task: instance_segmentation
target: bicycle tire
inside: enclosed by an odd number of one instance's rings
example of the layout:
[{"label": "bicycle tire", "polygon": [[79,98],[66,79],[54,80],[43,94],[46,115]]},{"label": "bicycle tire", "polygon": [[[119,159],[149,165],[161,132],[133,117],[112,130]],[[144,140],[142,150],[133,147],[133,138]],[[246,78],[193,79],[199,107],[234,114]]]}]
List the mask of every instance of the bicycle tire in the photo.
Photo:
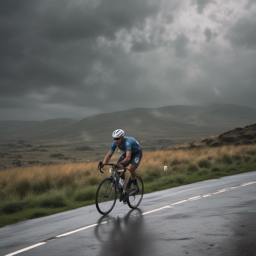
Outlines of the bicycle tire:
[{"label": "bicycle tire", "polygon": [[116,184],[113,179],[109,178],[105,178],[100,184],[97,190],[96,195],[96,207],[99,213],[103,215],[106,215],[110,213],[114,207],[116,202],[117,195],[116,190]]},{"label": "bicycle tire", "polygon": [[142,200],[144,192],[144,187],[143,182],[140,176],[136,176],[137,181],[137,185],[136,187],[133,183],[131,186],[130,191],[129,189],[129,194],[127,198],[127,203],[130,208],[135,209],[139,206]]}]

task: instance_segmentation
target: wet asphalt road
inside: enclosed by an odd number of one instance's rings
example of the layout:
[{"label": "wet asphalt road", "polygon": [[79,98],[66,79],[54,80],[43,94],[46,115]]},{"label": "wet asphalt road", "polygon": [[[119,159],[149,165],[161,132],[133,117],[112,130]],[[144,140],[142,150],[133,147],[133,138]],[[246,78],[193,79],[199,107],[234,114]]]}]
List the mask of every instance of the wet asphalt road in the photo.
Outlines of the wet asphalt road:
[{"label": "wet asphalt road", "polygon": [[[206,181],[179,187],[145,195],[140,208],[131,212],[127,205],[117,202],[115,207],[109,216],[103,218],[97,211],[95,205],[42,218],[17,223],[0,229],[0,255],[104,255],[186,255],[220,255],[251,256],[256,255],[256,183],[250,184],[248,182],[256,181],[256,172],[244,174]],[[39,246],[17,254],[10,254],[34,245]],[[70,234],[64,234],[70,231],[75,231]],[[63,234],[64,236],[56,237]]]}]

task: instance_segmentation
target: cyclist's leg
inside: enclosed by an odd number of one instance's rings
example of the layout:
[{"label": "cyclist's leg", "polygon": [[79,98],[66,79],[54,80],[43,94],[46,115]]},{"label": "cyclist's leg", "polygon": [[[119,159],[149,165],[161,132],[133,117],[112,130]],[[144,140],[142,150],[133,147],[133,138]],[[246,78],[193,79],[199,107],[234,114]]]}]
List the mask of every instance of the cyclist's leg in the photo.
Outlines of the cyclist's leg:
[{"label": "cyclist's leg", "polygon": [[134,180],[136,179],[136,172],[137,166],[136,168],[133,164],[129,164],[128,168],[130,171],[131,175],[131,179]]},{"label": "cyclist's leg", "polygon": [[128,169],[130,170],[131,176],[128,181],[126,188],[129,189],[130,189],[131,185],[136,179],[136,169],[137,169],[134,165],[130,164],[129,163]]},{"label": "cyclist's leg", "polygon": [[[128,169],[130,169],[131,174],[131,178],[128,183],[133,183],[135,181],[136,183],[136,170],[139,165],[142,158],[142,151],[138,151],[140,152],[137,152],[133,154],[130,162],[129,165]],[[129,189],[129,184],[128,187]]]},{"label": "cyclist's leg", "polygon": [[[126,158],[126,153],[124,152],[117,162],[118,163],[119,163]],[[123,179],[125,179],[125,172],[124,171],[122,172],[116,172],[117,175],[121,175],[119,176]],[[125,168],[123,167],[125,166],[121,165],[118,170],[122,170]]]}]

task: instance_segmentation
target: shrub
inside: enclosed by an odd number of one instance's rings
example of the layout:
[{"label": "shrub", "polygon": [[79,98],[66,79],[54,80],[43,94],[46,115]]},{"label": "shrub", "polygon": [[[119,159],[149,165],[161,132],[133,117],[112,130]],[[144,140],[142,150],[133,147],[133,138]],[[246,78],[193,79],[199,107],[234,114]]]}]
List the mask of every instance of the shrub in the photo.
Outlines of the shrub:
[{"label": "shrub", "polygon": [[27,179],[25,178],[17,182],[15,188],[16,192],[21,196],[19,197],[24,197],[30,190],[31,186],[30,181]]},{"label": "shrub", "polygon": [[236,170],[238,169],[233,167],[226,170],[227,173],[232,172],[238,171]]},{"label": "shrub", "polygon": [[66,206],[66,204],[62,196],[58,195],[49,195],[43,198],[38,202],[39,204],[39,206],[47,208],[55,208],[62,207]]},{"label": "shrub", "polygon": [[169,159],[164,159],[163,162],[164,165],[169,165]]},{"label": "shrub", "polygon": [[6,194],[4,192],[0,191],[0,200],[3,200],[5,198]]},{"label": "shrub", "polygon": [[181,171],[186,171],[188,169],[188,165],[186,164],[180,164],[175,166],[172,168],[174,171],[183,172]]},{"label": "shrub", "polygon": [[7,182],[5,180],[1,180],[0,183],[0,188],[3,189],[7,186]]},{"label": "shrub", "polygon": [[198,172],[198,174],[199,176],[203,176],[208,174],[208,171],[206,170],[202,170]]},{"label": "shrub", "polygon": [[222,157],[222,162],[226,164],[232,164],[232,161],[229,155],[228,154],[224,154]]},{"label": "shrub", "polygon": [[74,176],[71,174],[65,174],[67,175],[63,175],[58,179],[56,184],[58,188],[61,188],[72,183],[74,180]]},{"label": "shrub", "polygon": [[95,185],[99,185],[100,182],[98,178],[94,177],[90,177],[89,179],[88,177],[87,183],[92,186]]},{"label": "shrub", "polygon": [[23,209],[25,205],[24,203],[20,202],[6,202],[6,204],[5,202],[1,208],[1,211],[6,214],[10,214],[15,213],[19,211],[23,210]]},{"label": "shrub", "polygon": [[251,156],[249,155],[244,155],[243,158],[244,163],[246,163],[250,161],[251,160]]},{"label": "shrub", "polygon": [[75,190],[77,189],[78,185],[76,183],[72,183],[72,184],[66,187],[65,190],[65,195],[66,197],[70,197],[73,196]]},{"label": "shrub", "polygon": [[171,162],[171,166],[177,165],[181,164],[180,160],[179,160],[176,158],[174,158]]},{"label": "shrub", "polygon": [[167,185],[173,183],[174,181],[173,177],[168,176],[166,177],[161,177],[159,181],[160,187],[163,185]]},{"label": "shrub", "polygon": [[184,184],[185,182],[185,178],[186,177],[182,176],[178,175],[180,176],[176,176],[175,181],[176,183],[180,184]]},{"label": "shrub", "polygon": [[37,209],[33,211],[29,216],[30,219],[36,218],[43,217],[47,215],[45,211],[41,209]]},{"label": "shrub", "polygon": [[190,164],[187,169],[188,172],[194,172],[198,171],[198,169],[196,165],[194,164]]},{"label": "shrub", "polygon": [[49,178],[46,178],[46,179],[35,182],[32,186],[32,191],[36,194],[41,194],[46,192],[50,190],[52,186]]},{"label": "shrub", "polygon": [[222,171],[218,168],[214,167],[214,169],[213,167],[211,171],[214,172],[218,172]]},{"label": "shrub", "polygon": [[75,192],[74,196],[74,200],[77,201],[87,201],[91,200],[95,198],[95,189],[92,187],[88,187],[90,188],[81,189]]},{"label": "shrub", "polygon": [[161,178],[161,172],[158,170],[154,170],[156,171],[150,170],[152,171],[146,171],[146,176],[143,178],[145,182],[151,182],[159,178],[160,176]]},{"label": "shrub", "polygon": [[235,161],[241,161],[242,158],[241,155],[237,154],[233,154],[235,155],[232,155],[232,160]]},{"label": "shrub", "polygon": [[246,153],[251,155],[254,156],[256,155],[256,150],[247,150]]},{"label": "shrub", "polygon": [[90,176],[91,172],[90,171],[86,171],[85,174],[85,176]]},{"label": "shrub", "polygon": [[198,166],[201,168],[209,168],[211,165],[210,161],[209,161],[206,159],[200,159],[202,160],[198,161]]}]

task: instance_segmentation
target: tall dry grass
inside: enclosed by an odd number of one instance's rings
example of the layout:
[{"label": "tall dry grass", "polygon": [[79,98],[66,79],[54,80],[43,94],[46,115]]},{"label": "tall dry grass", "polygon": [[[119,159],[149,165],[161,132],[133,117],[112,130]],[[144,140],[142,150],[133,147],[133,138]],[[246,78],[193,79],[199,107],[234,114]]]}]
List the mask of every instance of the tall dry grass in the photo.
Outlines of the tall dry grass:
[{"label": "tall dry grass", "polygon": [[[108,176],[108,167],[104,167],[105,173],[103,176],[97,169],[97,163],[69,163],[71,164],[30,167],[18,168],[5,170],[0,172],[0,189],[1,193],[5,192],[12,193],[20,193],[20,195],[25,194],[26,190],[40,194],[52,189],[60,189],[69,185],[73,184],[77,186],[82,186],[97,185],[103,177]],[[256,145],[249,145],[245,146],[226,146],[218,148],[203,148],[187,150],[164,150],[152,152],[145,152],[140,165],[137,171],[140,175],[148,171],[163,172],[163,166],[168,166],[168,169],[174,172],[180,172],[189,170],[189,167],[194,165],[198,168],[209,168],[217,164],[230,164],[238,162],[242,164],[249,161],[256,156]]]},{"label": "tall dry grass", "polygon": [[21,183],[28,184],[26,185],[32,189],[35,189],[35,192],[40,192],[40,189],[44,190],[44,186],[46,191],[52,188],[61,188],[73,183],[77,183],[77,185],[80,185],[92,182],[93,179],[98,179],[103,178],[97,170],[97,166],[96,163],[81,163],[77,164],[52,165],[48,166],[44,166],[17,168],[7,170],[0,172],[0,187],[1,191],[6,190],[10,192],[15,191],[19,188]]},{"label": "tall dry grass", "polygon": [[[144,169],[153,168],[153,169],[161,167],[164,165],[166,165],[173,169],[173,166],[194,164],[198,165],[200,161],[206,160],[212,163],[212,164],[224,162],[225,164],[225,158],[228,162],[232,162],[238,160],[242,162],[245,162],[256,155],[256,145],[247,145],[243,146],[225,146],[218,148],[199,148],[184,150],[178,150],[160,151],[152,152],[144,154],[143,159],[143,164],[140,166]],[[229,161],[226,159],[231,159]]]}]

